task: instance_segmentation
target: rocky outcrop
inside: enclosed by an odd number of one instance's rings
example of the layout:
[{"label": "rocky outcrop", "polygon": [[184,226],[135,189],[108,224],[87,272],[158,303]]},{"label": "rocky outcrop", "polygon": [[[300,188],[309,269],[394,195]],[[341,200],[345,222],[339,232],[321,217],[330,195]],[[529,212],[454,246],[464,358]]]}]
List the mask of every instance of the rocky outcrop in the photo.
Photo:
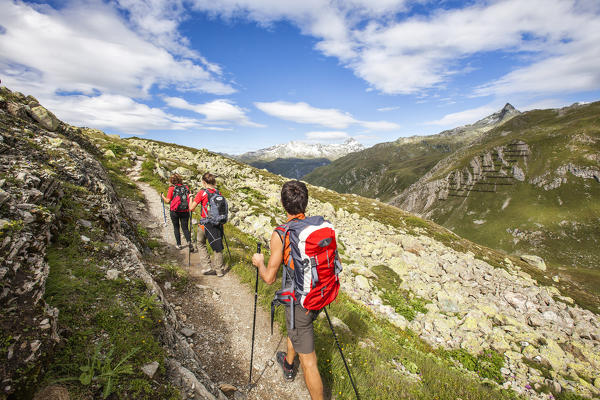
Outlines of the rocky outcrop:
[{"label": "rocky outcrop", "polygon": [[571,163],[559,167],[553,172],[549,171],[539,176],[534,177],[529,180],[529,183],[548,191],[556,189],[569,181],[569,174],[575,177],[583,179],[592,179],[599,183],[600,183],[600,169],[598,168],[586,166],[586,167],[577,166]]},{"label": "rocky outcrop", "polygon": [[525,180],[525,174],[522,168],[526,163],[531,150],[526,142],[518,140],[503,146],[495,146],[492,151],[485,152],[471,159],[466,167],[454,170],[452,166],[458,159],[460,152],[452,155],[441,161],[425,175],[389,203],[405,210],[420,215],[429,216],[434,211],[440,200],[445,200],[451,197],[467,197],[473,192],[496,192],[505,185],[512,184],[514,179],[521,182]]},{"label": "rocky outcrop", "polygon": [[[341,276],[342,290],[355,300],[402,329],[409,328],[431,345],[448,349],[464,349],[475,354],[490,348],[504,355],[506,364],[501,373],[507,382],[503,385],[531,398],[549,399],[546,395],[526,392],[526,385],[551,385],[555,388],[570,390],[589,396],[600,394],[588,381],[600,368],[600,321],[598,316],[573,304],[573,300],[563,295],[554,287],[541,286],[529,275],[507,259],[501,267],[494,267],[470,252],[462,253],[426,236],[410,234],[406,231],[348,211],[345,206],[354,204],[353,196],[339,195],[341,205],[335,206],[311,196],[307,213],[323,215],[335,224],[339,240],[344,244],[342,258],[352,262]],[[266,246],[274,225],[281,220],[282,211],[279,201],[279,193],[283,179],[265,174],[231,160],[203,151],[194,152],[138,139],[131,139],[132,144],[143,148],[159,157],[157,164],[166,165],[166,160],[176,158],[199,169],[218,173],[220,182],[234,195],[229,197],[231,216],[230,222],[245,233],[261,239]],[[389,267],[402,281],[398,289],[424,300],[426,312],[416,311],[413,319],[402,315],[386,302],[377,284],[378,278],[373,269],[381,264]],[[552,378],[543,377],[535,367],[535,363],[552,368]],[[483,168],[490,156],[481,155],[477,165]],[[499,149],[494,157],[507,162],[505,153]],[[381,203],[372,201],[372,208],[379,208]],[[310,187],[311,191],[334,192]]]},{"label": "rocky outcrop", "polygon": [[[142,261],[142,248],[133,233],[135,229],[129,220],[106,172],[95,155],[101,154],[82,129],[71,127],[57,120],[31,97],[0,88],[0,247],[0,399],[16,391],[19,384],[27,383],[22,371],[43,369],[46,360],[50,359],[54,348],[63,338],[57,330],[58,310],[47,305],[43,299],[50,269],[46,258],[48,246],[52,238],[63,232],[65,223],[72,217],[63,214],[61,204],[70,188],[77,187],[81,188],[77,197],[68,200],[87,210],[93,210],[94,220],[69,221],[87,229],[97,228],[102,242],[110,244],[103,250],[106,258],[102,266],[106,271],[107,279],[141,279],[161,303],[164,313],[162,338],[168,355],[167,370],[174,382],[184,374],[189,379],[194,376],[195,391],[186,398],[201,399],[224,399],[224,395],[202,370],[199,360],[185,338],[179,332],[182,327],[174,311]],[[89,244],[90,238],[81,234],[81,242]],[[182,384],[184,391],[190,388]]]},{"label": "rocky outcrop", "polygon": [[521,258],[523,260],[529,264],[543,271],[546,271],[547,267],[544,261],[541,257],[533,255],[522,255]]},{"label": "rocky outcrop", "polygon": [[[42,299],[50,267],[44,258],[51,235],[56,232],[56,219],[52,209],[57,206],[64,194],[60,179],[55,172],[40,168],[40,163],[47,160],[48,155],[35,149],[42,143],[52,149],[52,140],[57,140],[59,135],[49,132],[45,135],[39,135],[39,126],[30,118],[31,110],[30,104],[38,104],[34,99],[20,95],[15,95],[3,88],[0,92],[0,171],[0,198],[2,225],[0,233],[0,329],[3,334],[0,349],[0,393],[10,393],[15,390],[14,378],[25,365],[36,363],[59,342],[57,327],[58,310],[50,307]],[[58,125],[53,122],[50,126],[56,130]],[[40,116],[40,106],[34,106]],[[20,125],[23,129],[14,129]]]}]

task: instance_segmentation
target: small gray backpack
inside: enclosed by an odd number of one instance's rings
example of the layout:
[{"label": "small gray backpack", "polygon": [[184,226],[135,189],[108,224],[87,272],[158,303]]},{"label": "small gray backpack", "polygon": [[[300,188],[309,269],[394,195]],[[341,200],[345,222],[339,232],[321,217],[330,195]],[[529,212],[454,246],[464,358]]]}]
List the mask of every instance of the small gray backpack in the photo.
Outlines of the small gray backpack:
[{"label": "small gray backpack", "polygon": [[216,192],[212,193],[205,189],[205,192],[208,198],[208,213],[206,218],[203,218],[200,222],[203,224],[209,223],[213,225],[218,226],[223,224],[227,222],[228,218],[228,204],[224,196],[217,190]]}]

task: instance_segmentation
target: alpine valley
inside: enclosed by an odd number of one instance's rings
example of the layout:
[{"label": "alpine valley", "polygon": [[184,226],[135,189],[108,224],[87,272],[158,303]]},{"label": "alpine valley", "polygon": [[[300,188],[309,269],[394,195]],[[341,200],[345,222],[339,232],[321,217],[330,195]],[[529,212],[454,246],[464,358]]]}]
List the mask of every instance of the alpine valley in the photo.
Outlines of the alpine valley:
[{"label": "alpine valley", "polygon": [[[271,334],[268,309],[278,286],[255,282],[256,269],[249,262],[259,242],[266,250],[274,227],[286,218],[280,202],[281,186],[287,179],[204,149],[130,137],[127,140],[95,129],[74,127],[61,121],[33,97],[0,87],[0,399],[305,399],[308,397],[301,370],[294,382],[284,383],[274,355],[285,347],[284,310],[277,308],[275,334]],[[440,225],[372,198],[310,185],[307,214],[325,216],[336,228],[337,246],[344,270],[340,275],[340,296],[327,308],[338,337],[334,340],[327,319],[319,317],[314,322],[318,366],[328,399],[354,399],[355,395],[336,345],[338,338],[362,399],[395,400],[582,400],[600,397],[600,322],[597,297],[562,278],[556,279],[534,257],[516,257],[462,238]],[[444,152],[445,158],[421,174],[393,203],[444,220],[458,231],[461,225],[483,228],[500,223],[528,224],[509,237],[541,246],[517,235],[531,230],[568,229],[573,238],[561,237],[553,243],[560,258],[561,240],[581,252],[581,265],[591,265],[592,244],[598,239],[598,103],[558,110],[524,112],[487,132],[456,133],[470,143]],[[231,253],[225,277],[201,275],[194,255],[176,250],[158,194],[167,190],[167,177],[179,172],[191,188],[200,189],[200,178],[206,170],[218,175],[217,186],[229,202],[230,218],[224,228]],[[258,299],[254,362],[255,384],[248,387],[253,302]],[[474,191],[480,186],[495,186],[497,191]],[[451,139],[452,134],[440,135],[437,140]],[[498,227],[499,243],[506,234]]]},{"label": "alpine valley", "polygon": [[537,110],[521,113],[508,104],[500,111],[473,124],[431,136],[403,138],[391,143],[384,143],[339,159],[328,166],[319,168],[304,178],[311,183],[325,186],[340,192],[350,192],[384,200],[404,210],[426,217],[475,242],[518,256],[534,255],[541,258],[534,262],[553,276],[556,281],[564,280],[597,297],[600,292],[600,102],[586,104],[577,104],[559,109]]}]

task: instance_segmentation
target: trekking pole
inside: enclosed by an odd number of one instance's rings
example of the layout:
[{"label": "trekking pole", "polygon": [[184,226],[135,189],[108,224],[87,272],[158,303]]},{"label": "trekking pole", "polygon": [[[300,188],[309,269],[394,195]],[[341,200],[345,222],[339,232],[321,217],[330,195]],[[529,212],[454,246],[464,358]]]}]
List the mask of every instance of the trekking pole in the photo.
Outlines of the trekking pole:
[{"label": "trekking pole", "polygon": [[[254,347],[255,333],[256,314],[257,300],[258,283],[259,275],[258,266],[256,269],[256,278],[254,298],[254,310],[253,323],[252,336],[251,355],[250,366],[249,385],[251,385],[252,379],[253,354]],[[257,243],[257,253],[261,254],[261,243]]]},{"label": "trekking pole", "polygon": [[161,200],[163,212],[164,222],[165,227],[167,224],[165,209],[164,200],[162,197],[162,192],[161,195]]},{"label": "trekking pole", "polygon": [[229,248],[227,240],[224,232],[224,228],[222,224],[221,226],[222,234],[224,239],[227,250],[228,251],[229,259],[230,264],[232,264],[232,257]]},{"label": "trekking pole", "polygon": [[326,316],[334,337],[336,343],[343,361],[351,383],[356,395],[357,400],[360,400],[359,394],[354,382],[348,366],[339,343],[331,321],[329,316],[327,312],[327,308],[325,306],[324,310]]},{"label": "trekking pole", "polygon": [[192,231],[192,211],[189,211],[189,230],[190,240],[188,244],[188,269],[191,265],[191,249],[192,243],[191,239]]}]

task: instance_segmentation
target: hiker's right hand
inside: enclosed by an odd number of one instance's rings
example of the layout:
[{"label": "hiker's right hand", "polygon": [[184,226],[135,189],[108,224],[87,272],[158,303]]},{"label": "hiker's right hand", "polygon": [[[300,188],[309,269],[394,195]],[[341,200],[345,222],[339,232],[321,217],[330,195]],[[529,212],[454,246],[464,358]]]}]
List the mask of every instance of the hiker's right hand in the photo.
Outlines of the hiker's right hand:
[{"label": "hiker's right hand", "polygon": [[252,264],[256,267],[258,268],[260,265],[264,265],[264,256],[263,254],[255,253],[252,258]]}]

